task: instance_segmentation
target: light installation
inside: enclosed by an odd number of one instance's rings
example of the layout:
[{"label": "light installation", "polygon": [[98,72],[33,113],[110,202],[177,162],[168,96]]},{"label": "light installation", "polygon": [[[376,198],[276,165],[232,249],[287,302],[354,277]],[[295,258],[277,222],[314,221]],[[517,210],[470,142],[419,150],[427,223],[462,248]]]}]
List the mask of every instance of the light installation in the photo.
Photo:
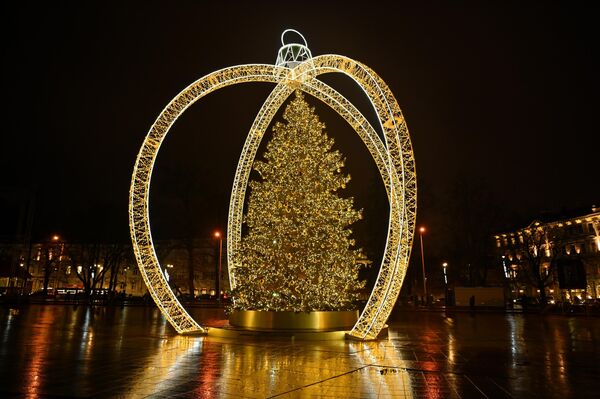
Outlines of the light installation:
[{"label": "light installation", "polygon": [[[135,163],[130,191],[129,209],[130,231],[135,255],[142,276],[154,301],[170,323],[180,333],[206,333],[207,329],[202,327],[190,316],[179,302],[166,281],[154,249],[149,220],[149,192],[153,168],[161,145],[172,125],[185,110],[201,98],[221,88],[242,83],[263,82],[276,84],[257,115],[246,139],[234,178],[229,211],[227,238],[227,255],[232,289],[237,285],[235,270],[239,264],[244,200],[252,165],[263,136],[278,109],[294,90],[301,90],[320,100],[342,116],[357,133],[374,159],[387,193],[390,207],[386,247],[377,278],[366,305],[348,336],[358,339],[374,339],[384,327],[399,294],[407,268],[415,229],[417,187],[414,156],[408,130],[399,106],[388,86],[375,72],[362,63],[341,55],[323,55],[313,57],[304,38],[299,32],[289,29],[282,33],[282,45],[275,65],[261,64],[250,64],[228,67],[206,75],[184,89],[162,111],[146,136]],[[341,73],[353,79],[366,95],[377,115],[377,122],[383,135],[383,141],[370,123],[344,96],[317,78],[325,73]],[[285,34],[295,33],[302,39],[302,43],[285,43]]]}]

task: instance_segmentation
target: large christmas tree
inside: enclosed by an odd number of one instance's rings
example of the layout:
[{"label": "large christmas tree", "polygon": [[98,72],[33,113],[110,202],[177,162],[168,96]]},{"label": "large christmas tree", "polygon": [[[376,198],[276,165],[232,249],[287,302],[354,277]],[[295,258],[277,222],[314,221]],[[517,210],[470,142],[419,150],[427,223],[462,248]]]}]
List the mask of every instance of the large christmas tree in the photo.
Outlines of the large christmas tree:
[{"label": "large christmas tree", "polygon": [[254,169],[260,174],[260,180],[251,181],[249,200],[244,222],[247,226],[247,233],[242,239],[241,266],[235,269],[239,285],[234,292],[234,309],[247,310],[303,311],[352,309],[359,291],[365,284],[358,279],[357,257],[361,256],[360,250],[355,249],[349,226],[361,218],[361,212],[354,209],[352,198],[342,198],[336,192],[345,187],[351,176],[342,173],[344,160],[339,152],[332,150],[334,141],[326,135],[324,125],[303,97],[302,93],[297,91],[295,97],[286,107],[283,116],[286,123],[277,122],[273,129],[273,136],[267,146],[263,161],[255,161]]}]

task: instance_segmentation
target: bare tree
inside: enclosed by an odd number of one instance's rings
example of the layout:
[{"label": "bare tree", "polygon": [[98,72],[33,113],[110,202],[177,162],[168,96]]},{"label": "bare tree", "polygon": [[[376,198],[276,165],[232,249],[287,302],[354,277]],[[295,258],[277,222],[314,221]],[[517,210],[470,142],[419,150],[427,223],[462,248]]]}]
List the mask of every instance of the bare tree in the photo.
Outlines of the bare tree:
[{"label": "bare tree", "polygon": [[187,290],[190,295],[194,295],[195,289],[194,281],[198,265],[198,260],[196,254],[198,250],[199,237],[205,236],[203,223],[206,223],[208,206],[207,187],[214,187],[207,172],[192,165],[182,163],[168,168],[164,168],[158,179],[164,181],[164,188],[168,188],[163,199],[165,207],[172,209],[167,220],[159,220],[157,224],[164,226],[165,230],[171,230],[169,236],[178,238],[177,244],[165,249],[169,252],[174,249],[186,251]]},{"label": "bare tree", "polygon": [[494,196],[482,180],[468,180],[462,176],[455,179],[443,201],[438,204],[438,209],[441,233],[438,238],[442,241],[440,255],[454,266],[453,270],[458,270],[465,284],[472,285],[485,285],[491,260],[489,236],[496,230],[503,219],[503,211],[496,201]]},{"label": "bare tree", "polygon": [[43,294],[47,296],[48,288],[51,277],[55,271],[57,271],[65,255],[64,251],[65,249],[65,244],[54,237],[52,240],[42,244],[41,251],[41,259],[43,270]]},{"label": "bare tree", "polygon": [[530,226],[520,231],[517,235],[513,248],[515,255],[518,260],[519,272],[520,281],[540,291],[540,303],[544,306],[547,302],[547,297],[545,289],[553,283],[557,264],[556,260],[563,254],[564,248],[564,231],[560,228],[548,226],[541,226],[536,221]]},{"label": "bare tree", "polygon": [[119,250],[118,245],[112,246],[94,243],[95,244],[81,244],[73,244],[68,246],[68,254],[71,261],[75,267],[77,277],[82,283],[86,297],[90,298],[95,289],[102,286],[106,273],[114,267],[114,263],[119,261],[122,251]]},{"label": "bare tree", "polygon": [[117,287],[119,274],[122,272],[125,261],[129,259],[131,252],[127,245],[121,243],[107,244],[103,246],[102,256],[103,260],[102,266],[107,269],[107,272],[110,272],[109,278],[108,291],[110,296],[113,297]]}]

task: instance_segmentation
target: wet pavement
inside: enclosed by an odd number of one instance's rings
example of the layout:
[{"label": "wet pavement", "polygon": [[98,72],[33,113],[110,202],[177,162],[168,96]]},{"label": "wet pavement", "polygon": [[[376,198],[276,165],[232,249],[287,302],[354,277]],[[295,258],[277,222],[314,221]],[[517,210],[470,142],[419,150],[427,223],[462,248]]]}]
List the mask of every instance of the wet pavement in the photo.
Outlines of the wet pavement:
[{"label": "wet pavement", "polygon": [[[178,336],[156,309],[148,307],[100,307],[93,309],[68,306],[32,305],[16,309],[0,308],[0,397],[55,398],[65,397],[202,398],[303,398],[308,397],[359,398],[591,398],[600,396],[600,318],[523,314],[416,312],[396,313],[391,321],[388,338],[372,342],[338,341],[326,342],[257,339],[231,340],[208,337]],[[215,309],[191,309],[195,317],[210,325],[222,323],[222,311]]]}]

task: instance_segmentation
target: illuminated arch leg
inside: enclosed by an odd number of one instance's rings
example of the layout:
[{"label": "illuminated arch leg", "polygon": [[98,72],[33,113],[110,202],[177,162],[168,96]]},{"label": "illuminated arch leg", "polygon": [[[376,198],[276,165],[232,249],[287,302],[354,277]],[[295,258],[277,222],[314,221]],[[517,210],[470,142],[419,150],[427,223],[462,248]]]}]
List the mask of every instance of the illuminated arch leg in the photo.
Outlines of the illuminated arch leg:
[{"label": "illuminated arch leg", "polygon": [[338,72],[346,74],[358,84],[368,97],[377,113],[380,125],[384,133],[385,145],[389,155],[389,169],[398,171],[398,179],[391,179],[389,190],[391,200],[397,198],[402,202],[390,201],[390,217],[387,243],[381,268],[373,290],[366,306],[357,323],[351,332],[352,336],[363,339],[376,337],[385,324],[397,299],[408,264],[414,233],[416,214],[416,178],[414,157],[410,140],[405,122],[396,100],[384,81],[367,67],[349,58],[337,55],[324,55],[311,59],[318,74],[328,72]]},{"label": "illuminated arch leg", "polygon": [[226,68],[207,75],[190,85],[175,97],[164,109],[154,123],[145,138],[135,163],[130,190],[129,210],[130,228],[134,253],[143,279],[152,297],[163,314],[178,333],[202,333],[206,331],[187,313],[170,288],[164,276],[154,249],[149,220],[149,192],[152,172],[160,147],[170,128],[177,119],[189,106],[202,97],[218,89],[235,84],[249,82],[267,82],[276,83],[287,78],[288,69],[269,65],[252,64]]}]

